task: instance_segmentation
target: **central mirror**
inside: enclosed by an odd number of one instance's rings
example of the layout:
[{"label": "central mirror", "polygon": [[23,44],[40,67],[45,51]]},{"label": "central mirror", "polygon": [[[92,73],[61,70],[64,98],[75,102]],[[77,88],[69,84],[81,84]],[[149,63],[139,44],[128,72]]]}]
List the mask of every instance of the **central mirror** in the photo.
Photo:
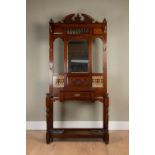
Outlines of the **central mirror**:
[{"label": "central mirror", "polygon": [[68,72],[88,72],[88,44],[87,40],[73,40],[68,42]]}]

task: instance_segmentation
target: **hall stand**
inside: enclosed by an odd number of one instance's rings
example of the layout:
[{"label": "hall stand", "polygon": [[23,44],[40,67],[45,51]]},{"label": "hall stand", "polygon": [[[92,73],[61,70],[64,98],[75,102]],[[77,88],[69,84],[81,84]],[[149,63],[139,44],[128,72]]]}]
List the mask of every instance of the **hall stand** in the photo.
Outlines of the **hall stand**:
[{"label": "hall stand", "polygon": [[[70,14],[66,16],[60,21],[55,23],[51,18],[49,25],[49,66],[50,76],[49,93],[46,94],[46,118],[47,124],[46,139],[47,145],[53,141],[53,138],[102,138],[107,145],[109,142],[109,131],[108,126],[109,118],[108,114],[109,108],[109,99],[107,91],[107,53],[106,49],[107,39],[107,22],[105,18],[102,22],[96,22],[93,18],[86,14]],[[95,101],[99,101],[103,103],[103,128],[53,128],[53,103],[57,100],[61,102],[70,101],[78,100],[76,101],[90,101],[92,105]],[[103,64],[102,68],[104,73],[98,73],[92,72],[92,46],[94,38],[100,38],[104,44],[103,51]],[[61,38],[64,43],[64,73],[55,73],[54,68],[54,60],[53,62],[54,54],[54,42],[57,38]]]}]

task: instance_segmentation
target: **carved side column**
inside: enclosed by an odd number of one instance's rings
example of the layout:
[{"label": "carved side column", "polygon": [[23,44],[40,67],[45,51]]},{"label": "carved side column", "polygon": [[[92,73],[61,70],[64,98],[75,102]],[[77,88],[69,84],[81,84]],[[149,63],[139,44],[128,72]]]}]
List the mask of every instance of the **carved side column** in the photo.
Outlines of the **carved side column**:
[{"label": "carved side column", "polygon": [[109,142],[109,132],[108,125],[109,127],[108,123],[109,125],[109,97],[107,93],[105,97],[104,96],[104,101],[103,106],[104,104],[104,110],[103,108],[104,112],[104,119],[103,117],[104,123],[104,127],[103,125],[104,129],[104,137],[103,137],[106,144],[110,143]]},{"label": "carved side column", "polygon": [[51,95],[50,94],[46,94],[46,120],[47,124],[46,139],[46,143],[48,144],[52,142],[53,140],[54,139],[50,136],[52,135],[50,134],[53,128],[53,99]]}]

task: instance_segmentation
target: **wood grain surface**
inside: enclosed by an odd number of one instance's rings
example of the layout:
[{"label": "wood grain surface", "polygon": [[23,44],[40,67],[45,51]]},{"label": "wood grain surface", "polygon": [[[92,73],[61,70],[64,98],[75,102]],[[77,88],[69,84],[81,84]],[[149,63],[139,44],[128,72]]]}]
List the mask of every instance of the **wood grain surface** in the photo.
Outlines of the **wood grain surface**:
[{"label": "wood grain surface", "polygon": [[46,144],[45,137],[46,131],[32,131],[28,130],[27,133],[26,152],[27,150],[26,155],[128,155],[129,153],[129,135],[128,131],[110,131],[110,140],[108,145],[107,145],[100,139],[64,139],[58,140],[60,139],[55,139],[53,140],[55,141],[50,144]]}]

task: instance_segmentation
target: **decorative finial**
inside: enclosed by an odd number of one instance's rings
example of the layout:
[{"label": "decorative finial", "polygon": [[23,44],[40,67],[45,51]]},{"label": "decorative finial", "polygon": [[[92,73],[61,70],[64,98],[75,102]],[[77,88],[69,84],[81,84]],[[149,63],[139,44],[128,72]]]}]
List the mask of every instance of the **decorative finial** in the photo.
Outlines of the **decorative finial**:
[{"label": "decorative finial", "polygon": [[104,17],[103,23],[107,23],[107,21]]},{"label": "decorative finial", "polygon": [[53,19],[51,18],[49,21],[49,23],[53,23]]}]

